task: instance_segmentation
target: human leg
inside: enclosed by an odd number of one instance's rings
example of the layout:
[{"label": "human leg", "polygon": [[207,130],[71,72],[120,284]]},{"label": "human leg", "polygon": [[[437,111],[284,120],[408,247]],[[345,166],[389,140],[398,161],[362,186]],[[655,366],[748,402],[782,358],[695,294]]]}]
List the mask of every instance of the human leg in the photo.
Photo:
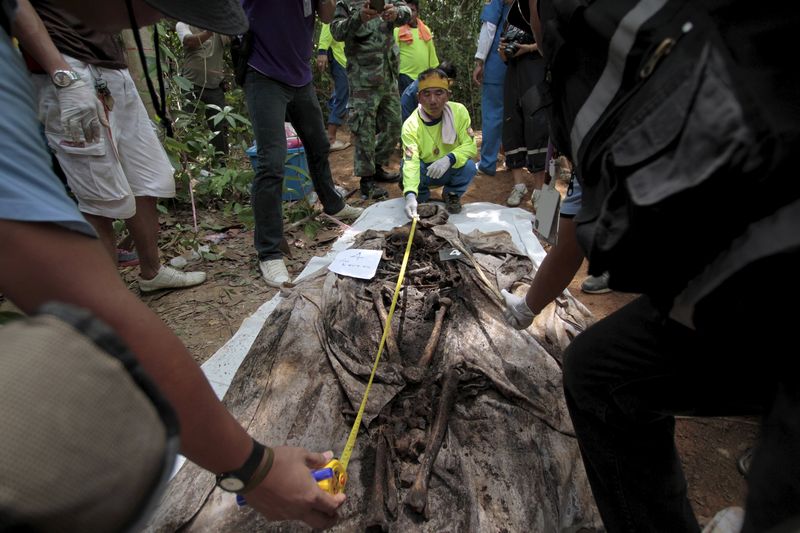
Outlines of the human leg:
[{"label": "human leg", "polygon": [[606,528],[610,531],[699,531],[698,525],[686,496],[687,488],[674,442],[674,414],[709,416],[758,412],[763,395],[764,383],[758,362],[737,348],[735,338],[723,339],[702,335],[666,318],[646,297],[641,297],[588,329],[574,340],[564,356],[564,383],[565,395],[592,490]]},{"label": "human leg", "polygon": [[399,174],[386,172],[383,167],[388,165],[391,157],[400,141],[401,128],[400,115],[400,98],[394,90],[394,84],[387,84],[383,89],[383,93],[376,112],[376,121],[380,126],[376,141],[375,165],[376,169],[376,180],[381,181],[394,182],[399,179]]},{"label": "human leg", "polygon": [[[334,83],[334,88],[332,96],[329,102],[329,110],[328,125],[340,126],[347,114],[347,106],[349,99],[349,84],[346,71],[344,67],[331,57],[329,62],[330,68],[330,73]],[[335,141],[335,136],[331,141]]]},{"label": "human leg", "polygon": [[[228,151],[228,143],[227,139],[228,133],[228,123],[224,119],[214,126],[213,118],[220,111],[206,106],[205,114],[210,131],[218,131],[217,135],[211,140],[211,144],[215,147],[215,151],[221,152],[227,157]],[[221,87],[211,88],[197,88],[196,86],[195,91],[201,101],[207,105],[214,105],[224,110],[225,102],[225,93]]]},{"label": "human leg", "polygon": [[246,75],[244,88],[257,146],[257,159],[256,172],[251,189],[251,197],[255,221],[254,244],[259,261],[282,260],[282,253],[279,246],[283,235],[282,210],[282,193],[286,152],[286,139],[284,127],[284,120],[287,106],[292,97],[292,89],[262,75],[253,69],[249,69]]},{"label": "human leg", "polygon": [[376,112],[380,96],[372,87],[361,87],[353,86],[350,99],[351,110],[348,119],[352,137],[355,145],[354,156],[354,175],[361,177],[360,186],[362,198],[369,199],[379,199],[388,195],[387,191],[375,185]]},{"label": "human leg", "polygon": [[410,76],[401,73],[398,77],[398,95],[402,95],[405,90],[414,80]]},{"label": "human leg", "polygon": [[500,149],[502,130],[503,112],[503,84],[483,83],[482,88],[481,106],[482,120],[482,138],[480,154],[479,169],[490,176],[496,173],[497,156]]},{"label": "human leg", "polygon": [[329,161],[329,151],[330,145],[325,131],[322,112],[312,83],[304,87],[295,89],[293,98],[288,104],[288,113],[294,127],[303,143],[309,168],[309,173],[315,190],[327,214],[333,214],[340,211],[344,206],[344,202],[335,189],[331,173]]}]

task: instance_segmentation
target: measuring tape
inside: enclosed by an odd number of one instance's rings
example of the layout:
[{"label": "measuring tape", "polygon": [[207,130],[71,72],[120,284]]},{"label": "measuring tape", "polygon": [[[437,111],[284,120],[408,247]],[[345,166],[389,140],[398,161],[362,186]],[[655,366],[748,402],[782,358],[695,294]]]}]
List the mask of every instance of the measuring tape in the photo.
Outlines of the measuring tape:
[{"label": "measuring tape", "polygon": [[386,322],[363,398],[344,449],[339,459],[332,459],[322,468],[312,472],[314,478],[322,489],[331,494],[337,494],[343,491],[348,478],[346,471],[355,443],[367,402],[368,397],[391,325],[391,322],[405,274],[418,217],[413,217],[412,223],[399,275],[392,299]]}]

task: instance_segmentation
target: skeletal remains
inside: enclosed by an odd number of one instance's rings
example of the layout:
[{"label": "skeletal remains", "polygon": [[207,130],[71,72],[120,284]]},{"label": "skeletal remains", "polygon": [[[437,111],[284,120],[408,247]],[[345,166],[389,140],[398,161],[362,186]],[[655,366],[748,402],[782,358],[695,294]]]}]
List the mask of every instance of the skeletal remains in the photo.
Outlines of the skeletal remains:
[{"label": "skeletal remains", "polygon": [[[459,234],[441,208],[422,204],[407,271],[348,472],[349,478],[339,531],[595,531],[599,525],[561,392],[559,355],[569,338],[588,324],[589,312],[566,294],[542,313],[529,331],[518,332],[505,325],[494,291],[530,282],[532,261],[517,251],[506,234]],[[323,272],[299,284],[273,313],[238,371],[225,402],[255,438],[268,444],[288,443],[316,450],[333,449],[340,452],[360,404],[385,323],[409,232],[409,225],[387,232],[364,231],[352,247],[384,250],[378,274],[373,280],[354,279]],[[204,531],[307,530],[300,523],[269,523],[248,508],[237,508],[231,495],[214,488],[212,476],[189,464],[174,478],[150,528],[154,531]],[[441,261],[437,252],[447,246],[465,250],[478,265],[467,260]],[[477,269],[495,286],[488,288]]]}]

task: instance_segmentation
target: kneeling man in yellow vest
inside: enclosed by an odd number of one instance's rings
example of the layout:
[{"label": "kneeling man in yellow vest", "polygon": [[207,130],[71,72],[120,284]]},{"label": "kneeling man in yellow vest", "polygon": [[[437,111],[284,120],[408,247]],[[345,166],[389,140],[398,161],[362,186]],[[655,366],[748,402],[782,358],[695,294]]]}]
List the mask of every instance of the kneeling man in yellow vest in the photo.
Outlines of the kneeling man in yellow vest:
[{"label": "kneeling man in yellow vest", "polygon": [[450,90],[450,81],[445,73],[437,69],[428,69],[419,75],[418,107],[405,122],[402,129],[403,156],[402,171],[406,213],[409,218],[417,217],[417,201],[429,201],[431,188],[443,187],[442,198],[449,213],[457,213],[461,211],[460,199],[476,174],[476,168],[472,159],[476,156],[477,151],[468,111],[461,103],[449,102]]}]

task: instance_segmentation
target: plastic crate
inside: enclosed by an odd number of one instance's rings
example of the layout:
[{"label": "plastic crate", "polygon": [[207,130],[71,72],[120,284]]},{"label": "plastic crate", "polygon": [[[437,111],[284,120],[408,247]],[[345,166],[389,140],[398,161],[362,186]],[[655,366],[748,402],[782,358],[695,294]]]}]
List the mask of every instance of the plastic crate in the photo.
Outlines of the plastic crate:
[{"label": "plastic crate", "polygon": [[[287,156],[285,162],[283,191],[282,198],[284,201],[291,200],[299,200],[305,197],[313,191],[313,184],[309,176],[308,166],[303,147],[287,149]],[[246,150],[254,170],[257,170],[257,149],[255,144]]]}]

